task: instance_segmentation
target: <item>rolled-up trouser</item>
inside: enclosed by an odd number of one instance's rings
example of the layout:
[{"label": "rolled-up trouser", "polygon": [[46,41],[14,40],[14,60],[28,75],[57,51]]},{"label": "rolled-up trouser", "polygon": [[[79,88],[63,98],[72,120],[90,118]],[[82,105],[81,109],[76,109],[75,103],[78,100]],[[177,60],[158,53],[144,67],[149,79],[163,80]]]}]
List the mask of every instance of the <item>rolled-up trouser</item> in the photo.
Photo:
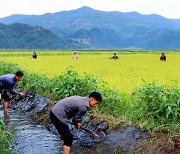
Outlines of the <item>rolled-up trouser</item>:
[{"label": "rolled-up trouser", "polygon": [[61,136],[61,140],[62,140],[64,141],[64,145],[71,147],[73,140],[73,136],[68,126],[58,119],[52,111],[50,111],[50,118],[52,122],[58,131],[58,132]]}]

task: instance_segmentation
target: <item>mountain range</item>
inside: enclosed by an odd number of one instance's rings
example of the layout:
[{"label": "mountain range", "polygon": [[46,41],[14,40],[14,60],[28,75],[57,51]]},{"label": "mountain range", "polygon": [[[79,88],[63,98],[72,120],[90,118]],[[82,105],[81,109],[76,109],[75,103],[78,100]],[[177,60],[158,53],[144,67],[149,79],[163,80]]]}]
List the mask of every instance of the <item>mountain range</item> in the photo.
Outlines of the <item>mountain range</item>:
[{"label": "mountain range", "polygon": [[[168,19],[164,17],[154,14],[148,15],[143,15],[136,12],[131,12],[127,13],[112,11],[114,12],[108,12],[96,10],[88,7],[83,7],[78,9],[69,11],[63,11],[55,13],[49,13],[42,15],[13,15],[0,19],[0,23],[8,24],[12,24],[17,23],[27,24],[31,26],[41,26],[44,30],[47,29],[47,35],[52,35],[48,39],[56,42],[53,48],[64,49],[78,49],[82,48],[91,49],[115,49],[130,48],[153,49],[180,49],[180,19]],[[61,45],[58,44],[59,39]],[[46,46],[42,47],[46,49]]]},{"label": "mountain range", "polygon": [[15,23],[17,24],[4,25],[6,24],[0,24],[0,48],[7,49],[64,49],[72,47],[76,47],[77,43],[76,42],[76,46],[73,42],[69,42],[62,38],[56,35],[49,30],[46,29],[39,26],[28,26],[30,25]]}]

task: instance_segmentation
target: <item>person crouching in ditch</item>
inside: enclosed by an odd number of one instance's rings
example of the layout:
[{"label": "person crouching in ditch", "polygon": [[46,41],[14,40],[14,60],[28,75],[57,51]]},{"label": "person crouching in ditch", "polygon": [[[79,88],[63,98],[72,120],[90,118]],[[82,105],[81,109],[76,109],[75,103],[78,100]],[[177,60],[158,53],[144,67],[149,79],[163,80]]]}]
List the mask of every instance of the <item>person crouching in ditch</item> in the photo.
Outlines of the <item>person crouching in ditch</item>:
[{"label": "person crouching in ditch", "polygon": [[82,119],[82,118],[86,113],[88,111],[89,107],[93,107],[97,105],[101,102],[102,102],[102,97],[100,93],[95,91],[91,93],[90,93],[89,97],[73,96],[65,98],[61,100],[51,108],[50,114],[50,118],[52,122],[58,131],[58,132],[61,136],[61,139],[63,147],[64,154],[68,154],[70,153],[70,149],[73,141],[73,136],[67,124],[67,120],[71,118],[73,118],[72,121],[76,128],[79,129],[81,128],[81,124],[80,123]]},{"label": "person crouching in ditch", "polygon": [[10,99],[10,95],[9,97],[8,93],[13,96],[19,95],[21,96],[25,95],[21,92],[18,93],[14,90],[13,89],[17,81],[19,81],[23,78],[23,74],[24,75],[22,71],[18,71],[14,74],[9,74],[1,76],[0,77],[0,86],[1,100],[2,98],[4,102],[3,103],[3,108],[4,112],[7,112]]}]

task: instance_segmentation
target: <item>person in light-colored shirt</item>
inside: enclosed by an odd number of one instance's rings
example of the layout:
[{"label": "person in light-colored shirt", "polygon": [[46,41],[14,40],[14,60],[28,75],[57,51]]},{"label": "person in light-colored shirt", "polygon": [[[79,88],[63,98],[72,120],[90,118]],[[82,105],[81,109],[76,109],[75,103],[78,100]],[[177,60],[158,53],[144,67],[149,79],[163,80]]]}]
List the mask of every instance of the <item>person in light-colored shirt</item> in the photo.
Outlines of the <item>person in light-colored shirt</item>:
[{"label": "person in light-colored shirt", "polygon": [[75,52],[74,51],[73,59],[78,59],[78,54]]}]

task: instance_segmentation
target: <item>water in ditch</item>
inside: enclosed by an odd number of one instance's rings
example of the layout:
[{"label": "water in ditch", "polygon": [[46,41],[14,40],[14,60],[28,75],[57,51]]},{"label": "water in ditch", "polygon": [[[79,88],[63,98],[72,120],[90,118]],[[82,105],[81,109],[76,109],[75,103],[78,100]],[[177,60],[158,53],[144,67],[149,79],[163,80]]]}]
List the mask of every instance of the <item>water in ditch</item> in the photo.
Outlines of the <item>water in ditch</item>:
[{"label": "water in ditch", "polygon": [[60,145],[59,137],[45,129],[44,127],[37,124],[33,122],[24,115],[24,113],[20,113],[9,109],[8,114],[4,114],[2,110],[0,110],[0,117],[3,117],[9,131],[12,133],[13,137],[13,142],[11,148],[11,152],[15,154],[57,154],[62,153],[62,148]]}]

